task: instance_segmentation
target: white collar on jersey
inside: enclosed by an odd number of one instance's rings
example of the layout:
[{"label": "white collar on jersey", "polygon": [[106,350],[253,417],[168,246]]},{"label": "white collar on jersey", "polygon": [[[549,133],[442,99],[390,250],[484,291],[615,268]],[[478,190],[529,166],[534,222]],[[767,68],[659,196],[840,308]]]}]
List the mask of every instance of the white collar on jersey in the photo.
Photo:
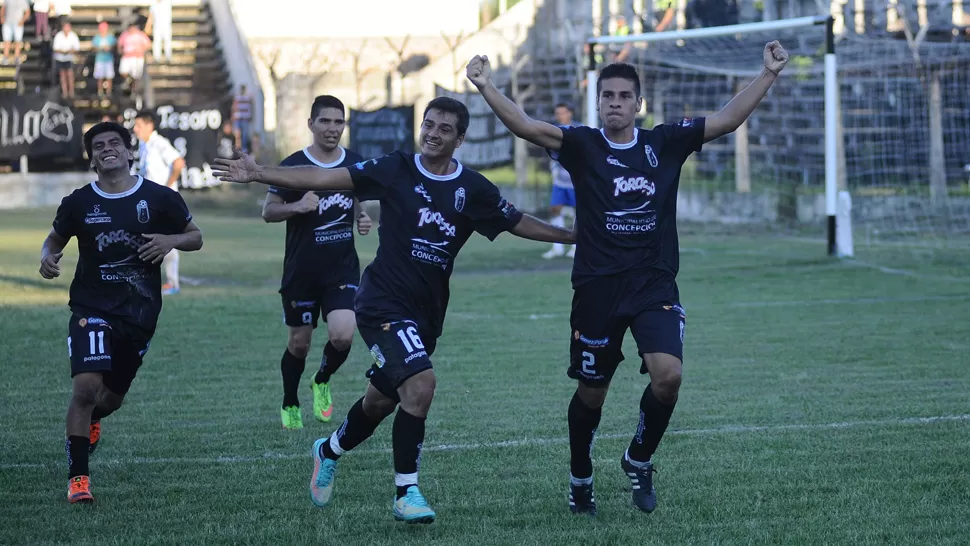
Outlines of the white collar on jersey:
[{"label": "white collar on jersey", "polygon": [[124,192],[115,194],[107,193],[100,189],[95,181],[90,184],[94,192],[103,198],[112,199],[120,199],[134,194],[141,186],[144,180],[142,176],[138,175],[136,184],[128,190]]},{"label": "white collar on jersey", "polygon": [[607,138],[604,129],[601,129],[601,133],[611,148],[616,149],[628,149],[633,147],[637,144],[639,132],[639,130],[635,128],[634,131],[634,139],[628,143],[622,144],[616,143]]},{"label": "white collar on jersey", "polygon": [[430,172],[423,166],[420,160],[420,154],[415,154],[414,159],[416,166],[421,174],[432,180],[441,181],[450,181],[455,179],[462,173],[463,165],[456,159],[452,159],[457,165],[456,169],[453,173],[445,175],[437,175]]},{"label": "white collar on jersey", "polygon": [[330,163],[323,163],[316,159],[312,156],[309,150],[309,145],[302,150],[309,161],[311,161],[315,165],[322,168],[334,168],[338,166],[345,160],[346,156],[346,151],[343,147],[339,147],[341,152],[338,158],[334,162]]}]

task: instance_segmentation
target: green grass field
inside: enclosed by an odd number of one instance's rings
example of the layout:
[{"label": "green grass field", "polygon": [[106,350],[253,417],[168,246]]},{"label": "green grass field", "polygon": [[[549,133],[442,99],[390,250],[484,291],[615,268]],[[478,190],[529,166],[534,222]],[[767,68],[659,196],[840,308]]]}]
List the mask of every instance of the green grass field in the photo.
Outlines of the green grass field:
[{"label": "green grass field", "polygon": [[[283,248],[283,227],[261,223],[255,206],[246,217],[195,211],[206,238],[203,251],[182,257],[183,276],[202,282],[167,300],[156,336],[124,408],[104,421],[103,443],[91,460],[94,506],[67,505],[63,421],[71,388],[66,347],[67,291],[76,257],[74,242],[66,250],[61,278],[51,283],[37,275],[39,249],[54,211],[4,211],[0,217],[0,329],[3,341],[0,392],[0,543],[7,544],[591,544],[966,544],[970,538],[970,263],[967,253],[931,254],[870,249],[851,262],[827,259],[820,240],[683,231],[681,289],[688,316],[685,375],[680,401],[656,459],[660,508],[650,516],[634,510],[618,460],[636,426],[638,398],[647,382],[634,358],[622,364],[606,406],[594,453],[598,518],[573,517],[567,510],[568,457],[565,412],[574,385],[565,375],[571,291],[566,260],[552,263],[539,259],[546,246],[504,235],[493,245],[475,236],[457,262],[451,309],[434,360],[440,383],[428,423],[420,484],[440,517],[431,527],[394,523],[390,511],[393,483],[389,421],[370,440],[341,460],[335,502],[323,511],[312,506],[307,495],[312,440],[332,432],[364,388],[368,357],[361,341],[334,380],[338,419],[323,426],[304,412],[306,429],[290,433],[279,426],[279,361],[286,339],[276,290]],[[301,391],[305,411],[310,403],[309,377],[316,367],[326,335],[319,329]],[[365,263],[374,255],[376,236],[358,239]],[[628,335],[626,354],[636,354]]]}]

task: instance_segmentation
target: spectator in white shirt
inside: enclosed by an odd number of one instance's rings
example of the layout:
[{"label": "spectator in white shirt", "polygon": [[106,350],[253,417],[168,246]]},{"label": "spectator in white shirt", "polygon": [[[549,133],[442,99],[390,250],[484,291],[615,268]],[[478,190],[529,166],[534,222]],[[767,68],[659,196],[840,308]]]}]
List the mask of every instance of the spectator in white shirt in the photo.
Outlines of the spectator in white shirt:
[{"label": "spectator in white shirt", "polygon": [[50,15],[55,18],[68,17],[72,14],[72,9],[70,0],[50,0]]},{"label": "spectator in white shirt", "polygon": [[[133,131],[140,142],[139,154],[138,173],[144,178],[178,191],[178,181],[185,166],[185,160],[171,142],[156,131],[154,114],[149,110],[144,110],[134,118]],[[177,294],[180,290],[178,269],[179,263],[179,254],[177,250],[173,250],[163,259],[166,281],[162,288],[163,295]]]},{"label": "spectator in white shirt", "polygon": [[168,62],[171,62],[172,56],[172,5],[171,0],[155,0],[155,2],[150,8],[149,16],[145,31],[152,36],[153,44],[153,58],[156,63],[161,58],[164,41],[164,46],[165,56]]},{"label": "spectator in white shirt", "polygon": [[46,42],[51,40],[51,33],[49,23],[49,13],[51,10],[50,0],[33,0],[33,8],[35,19],[35,37]]},{"label": "spectator in white shirt", "polygon": [[64,22],[60,31],[55,35],[52,43],[53,57],[60,81],[62,98],[74,98],[75,82],[73,68],[74,57],[80,51],[80,42],[77,34],[73,32],[70,22]]}]

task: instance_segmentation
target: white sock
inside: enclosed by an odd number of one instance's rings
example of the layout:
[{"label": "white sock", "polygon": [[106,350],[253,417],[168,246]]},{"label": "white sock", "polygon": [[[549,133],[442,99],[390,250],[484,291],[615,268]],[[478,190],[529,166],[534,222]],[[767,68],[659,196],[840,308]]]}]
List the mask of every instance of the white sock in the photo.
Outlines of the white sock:
[{"label": "white sock", "polygon": [[637,461],[631,458],[628,449],[625,453],[625,457],[628,462],[632,465],[638,468],[642,468],[648,465],[651,461],[649,460],[645,462]]},{"label": "white sock", "polygon": [[409,485],[417,485],[418,479],[418,473],[403,474],[395,473],[395,487],[401,487]]},{"label": "white sock", "polygon": [[339,440],[337,434],[339,430],[333,432],[329,439],[329,445],[331,449],[335,455],[339,456],[344,455],[345,451],[340,445]]},{"label": "white sock", "polygon": [[[564,218],[562,215],[558,215],[550,219],[550,224],[557,227],[564,228],[565,224]],[[560,253],[564,252],[564,245],[560,243],[553,243],[553,251]]]},{"label": "white sock", "polygon": [[163,259],[162,265],[164,266],[167,283],[171,284],[173,288],[178,289],[179,287],[179,274],[178,270],[179,262],[179,250],[173,249]]},{"label": "white sock", "polygon": [[577,478],[570,474],[570,483],[577,486],[580,485],[591,485],[593,482],[593,477],[591,476],[587,478]]}]

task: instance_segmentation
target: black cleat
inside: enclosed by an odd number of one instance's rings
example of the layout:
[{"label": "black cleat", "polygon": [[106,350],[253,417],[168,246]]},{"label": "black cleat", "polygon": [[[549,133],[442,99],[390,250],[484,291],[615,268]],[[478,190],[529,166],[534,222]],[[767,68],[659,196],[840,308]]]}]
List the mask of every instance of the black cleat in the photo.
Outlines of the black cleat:
[{"label": "black cleat", "polygon": [[652,482],[652,474],[656,471],[653,466],[653,462],[648,462],[643,468],[637,467],[630,463],[624,455],[621,459],[621,467],[624,472],[629,478],[631,482],[632,495],[634,504],[642,511],[649,513],[655,510],[657,503],[656,491]]},{"label": "black cleat", "polygon": [[592,516],[596,516],[596,508],[592,484],[576,485],[570,484],[569,505],[570,511],[575,514],[588,514]]}]

